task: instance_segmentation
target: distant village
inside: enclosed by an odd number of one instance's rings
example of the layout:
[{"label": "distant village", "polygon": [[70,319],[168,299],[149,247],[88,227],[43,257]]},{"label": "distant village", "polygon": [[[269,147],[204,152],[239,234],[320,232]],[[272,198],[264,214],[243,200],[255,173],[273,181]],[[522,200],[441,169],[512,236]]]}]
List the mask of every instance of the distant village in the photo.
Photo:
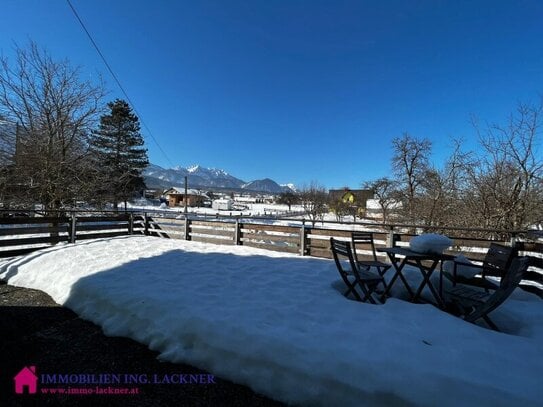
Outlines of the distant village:
[{"label": "distant village", "polygon": [[[250,210],[254,204],[281,205],[285,203],[283,194],[260,193],[256,192],[213,191],[206,189],[189,188],[185,189],[180,187],[171,187],[166,189],[158,188],[150,188],[145,190],[145,199],[162,209],[191,208],[209,208],[216,211],[241,211]],[[374,199],[374,191],[367,189],[351,189],[346,187],[341,189],[332,189],[328,191],[326,200],[332,212],[334,212],[334,203],[338,203],[349,208],[356,213],[358,217],[363,217],[377,219],[382,219],[382,211],[377,199]],[[292,208],[292,212],[302,212],[305,210],[299,196]]]},{"label": "distant village", "polygon": [[219,210],[242,210],[247,209],[247,204],[252,203],[264,203],[271,204],[275,203],[277,199],[277,195],[269,194],[260,194],[225,192],[215,192],[189,188],[185,191],[183,188],[173,187],[165,190],[157,189],[147,189],[145,192],[145,198],[159,201],[169,207],[204,207]]}]

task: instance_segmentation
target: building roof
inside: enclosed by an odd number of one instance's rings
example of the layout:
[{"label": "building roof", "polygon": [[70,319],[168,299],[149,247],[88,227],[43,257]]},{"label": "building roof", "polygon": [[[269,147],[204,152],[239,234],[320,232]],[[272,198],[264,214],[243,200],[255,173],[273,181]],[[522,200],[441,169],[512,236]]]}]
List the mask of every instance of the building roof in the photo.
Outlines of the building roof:
[{"label": "building roof", "polygon": [[[173,187],[168,189],[164,192],[164,195],[184,195],[185,193],[184,188]],[[188,190],[187,188],[187,195],[200,196],[204,198],[209,198],[206,194],[199,190],[189,188]]]}]

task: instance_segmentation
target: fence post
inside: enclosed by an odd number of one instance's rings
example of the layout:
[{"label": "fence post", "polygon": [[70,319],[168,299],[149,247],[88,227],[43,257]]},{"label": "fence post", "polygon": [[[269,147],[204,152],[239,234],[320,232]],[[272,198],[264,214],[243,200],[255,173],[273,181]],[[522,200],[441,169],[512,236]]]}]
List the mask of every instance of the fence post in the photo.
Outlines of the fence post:
[{"label": "fence post", "polygon": [[236,245],[240,245],[241,241],[240,242],[241,228],[241,224],[238,217],[236,220],[235,226],[234,237],[234,244]]},{"label": "fence post", "polygon": [[390,229],[388,234],[387,237],[386,246],[389,247],[394,247],[395,243],[394,226],[390,225],[392,226],[389,226]]},{"label": "fence post", "polygon": [[149,228],[147,214],[146,212],[143,213],[144,227],[144,235],[148,236],[149,234]]},{"label": "fence post", "polygon": [[307,236],[306,232],[305,219],[302,219],[302,224],[300,232],[300,254],[301,256],[305,256],[306,252],[306,240]]},{"label": "fence post", "polygon": [[190,220],[187,215],[186,217],[185,215],[185,225],[184,236],[185,240],[191,240],[190,237]]},{"label": "fence post", "polygon": [[129,216],[128,230],[128,234],[131,235],[133,234],[133,224],[134,226],[133,212],[131,212]]},{"label": "fence post", "polygon": [[513,233],[515,232],[511,233],[510,244],[511,247],[515,248],[517,243],[517,237],[515,233]]},{"label": "fence post", "polygon": [[76,239],[76,218],[75,214],[72,213],[70,221],[70,243],[75,243]]}]

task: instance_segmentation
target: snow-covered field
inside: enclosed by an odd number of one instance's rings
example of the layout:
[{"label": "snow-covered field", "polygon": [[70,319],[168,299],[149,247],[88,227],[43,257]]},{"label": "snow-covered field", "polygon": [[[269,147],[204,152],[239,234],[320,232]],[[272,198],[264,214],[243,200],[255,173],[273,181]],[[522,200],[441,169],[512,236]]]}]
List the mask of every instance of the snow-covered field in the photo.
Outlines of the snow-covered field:
[{"label": "snow-covered field", "polygon": [[[188,210],[189,214],[194,214],[214,216],[216,215],[227,216],[263,216],[274,215],[278,216],[286,214],[289,210],[288,205],[256,203],[243,203],[244,209],[219,210],[211,208],[201,207],[189,207]],[[127,207],[134,210],[162,211],[176,213],[184,213],[184,207],[182,206],[169,207],[165,205],[160,206],[148,204],[146,200],[142,199],[134,203],[129,203]],[[304,208],[300,205],[292,205],[290,211],[291,212],[302,212]]]},{"label": "snow-covered field", "polygon": [[[223,246],[178,240],[131,236],[82,242],[74,245],[61,245],[0,263],[0,277],[12,284],[46,291],[59,303],[71,308],[81,316],[102,326],[107,335],[131,337],[157,351],[164,360],[188,363],[282,401],[307,405],[341,406],[345,405],[500,406],[541,406],[543,398],[543,301],[519,290],[493,314],[494,321],[508,333],[499,333],[465,322],[428,305],[412,304],[393,297],[384,305],[374,305],[347,300],[335,288],[339,277],[332,261],[271,252],[242,246]],[[397,285],[396,295],[403,296]]]}]

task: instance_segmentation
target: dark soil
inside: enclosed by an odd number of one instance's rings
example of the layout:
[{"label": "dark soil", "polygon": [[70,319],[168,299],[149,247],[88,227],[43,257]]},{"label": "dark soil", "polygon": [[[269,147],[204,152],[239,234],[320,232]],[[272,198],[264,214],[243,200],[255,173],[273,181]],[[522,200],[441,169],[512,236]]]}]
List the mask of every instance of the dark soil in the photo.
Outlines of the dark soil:
[{"label": "dark soil", "polygon": [[49,387],[76,388],[117,387],[138,388],[139,394],[79,395],[40,394],[40,389],[46,386],[40,383],[36,394],[15,394],[14,377],[24,366],[35,366],[38,377],[42,374],[106,374],[144,374],[150,377],[179,374],[209,374],[189,365],[160,362],[156,359],[157,353],[130,339],[114,337],[106,337],[98,326],[79,318],[70,310],[59,306],[44,292],[10,286],[0,282],[0,392],[0,406],[206,406],[282,406],[282,404],[255,393],[247,387],[214,377],[215,383],[203,384],[48,384]]}]

